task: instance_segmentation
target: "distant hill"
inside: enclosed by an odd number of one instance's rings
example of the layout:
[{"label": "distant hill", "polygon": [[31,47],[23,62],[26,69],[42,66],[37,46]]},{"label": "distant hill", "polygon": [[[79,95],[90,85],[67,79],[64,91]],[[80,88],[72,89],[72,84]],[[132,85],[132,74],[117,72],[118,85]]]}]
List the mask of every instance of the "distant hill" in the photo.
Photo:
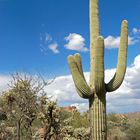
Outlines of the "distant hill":
[{"label": "distant hill", "polygon": [[132,119],[139,118],[140,118],[140,112],[132,112],[125,114],[128,118],[134,118]]},{"label": "distant hill", "polygon": [[130,113],[122,114],[116,114],[114,115],[118,118],[124,118],[135,119],[140,118],[140,112],[128,112]]}]

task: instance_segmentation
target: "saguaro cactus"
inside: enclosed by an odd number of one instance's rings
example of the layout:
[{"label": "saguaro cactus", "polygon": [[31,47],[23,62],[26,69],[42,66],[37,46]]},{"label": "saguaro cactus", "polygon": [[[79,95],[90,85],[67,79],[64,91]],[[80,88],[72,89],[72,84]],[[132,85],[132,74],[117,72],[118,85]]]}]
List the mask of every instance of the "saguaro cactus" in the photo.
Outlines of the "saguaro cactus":
[{"label": "saguaro cactus", "polygon": [[72,55],[68,56],[68,61],[69,65],[75,85],[76,89],[78,93],[82,98],[90,100],[89,101],[90,123],[90,128],[91,134],[90,139],[93,140],[106,140],[107,138],[106,114],[106,94],[107,92],[111,92],[115,90],[120,87],[120,86],[123,81],[126,69],[127,50],[128,42],[128,23],[125,19],[122,23],[121,31],[120,48],[119,46],[118,62],[116,72],[114,76],[110,82],[105,84],[104,79],[104,40],[102,36],[100,36],[99,18],[98,11],[98,0],[90,0],[90,84],[88,85],[84,77],[82,66],[81,58],[79,54]]}]

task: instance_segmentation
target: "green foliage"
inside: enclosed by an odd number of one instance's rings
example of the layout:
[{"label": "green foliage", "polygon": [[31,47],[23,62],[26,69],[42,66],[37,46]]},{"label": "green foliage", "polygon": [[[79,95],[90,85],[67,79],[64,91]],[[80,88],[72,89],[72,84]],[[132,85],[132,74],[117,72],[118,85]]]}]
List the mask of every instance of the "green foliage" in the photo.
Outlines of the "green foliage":
[{"label": "green foliage", "polygon": [[140,119],[133,119],[135,120],[130,120],[129,123],[130,126],[127,132],[128,138],[131,139],[136,140],[140,140]]},{"label": "green foliage", "polygon": [[65,110],[62,108],[61,107],[60,114],[61,121],[66,120],[69,118],[71,118],[73,113]]},{"label": "green foliage", "polygon": [[0,120],[6,120],[7,118],[6,113],[0,110]]},{"label": "green foliage", "polygon": [[108,115],[108,139],[111,140],[139,140],[140,138],[140,119],[138,118],[129,118],[129,116],[121,114],[114,114],[112,113]]},{"label": "green foliage", "polygon": [[[47,123],[46,120],[50,121],[49,120],[49,115],[52,108],[53,111],[56,105],[56,104],[52,102],[46,100],[46,103],[39,99],[41,99],[45,97],[47,99],[46,95],[43,89],[46,85],[44,84],[44,80],[42,83],[39,78],[37,78],[25,75],[23,75],[17,74],[13,76],[12,84],[10,85],[10,89],[4,92],[3,93],[0,97],[1,102],[0,103],[1,108],[5,111],[7,118],[6,122],[5,120],[1,131],[1,136],[6,135],[8,136],[9,131],[7,131],[7,127],[13,128],[14,131],[13,131],[12,135],[13,139],[22,140],[31,140],[32,138],[35,134],[37,130],[36,129],[37,125],[35,124],[39,124],[38,126],[47,125],[43,123]],[[38,114],[41,114],[46,115],[42,124],[42,120],[38,119],[39,118]],[[55,115],[54,114],[56,113],[52,114],[53,121],[53,125],[56,125],[57,120]],[[44,113],[42,109],[44,109],[44,110],[46,114],[42,114]],[[44,108],[42,106],[45,104]],[[43,93],[40,95],[38,94]],[[37,97],[40,96],[40,98]]]},{"label": "green foliage", "polygon": [[[0,95],[0,109],[2,113],[5,113],[7,119],[0,120],[0,140],[41,140],[89,140],[90,138],[89,118],[90,112],[81,113],[77,110],[72,111],[68,111],[63,108],[58,106],[56,102],[49,99],[43,89],[46,86],[42,84],[36,84],[39,82],[32,77],[23,76],[16,75],[9,89]],[[107,115],[108,135],[108,140],[140,140],[140,120],[138,117],[133,118],[129,118],[129,116],[121,114],[116,114],[112,113]]]},{"label": "green foliage", "polygon": [[73,113],[71,124],[74,128],[82,128],[80,127],[88,128],[89,126],[89,122],[87,117],[86,114],[81,114],[81,113],[77,111]]}]

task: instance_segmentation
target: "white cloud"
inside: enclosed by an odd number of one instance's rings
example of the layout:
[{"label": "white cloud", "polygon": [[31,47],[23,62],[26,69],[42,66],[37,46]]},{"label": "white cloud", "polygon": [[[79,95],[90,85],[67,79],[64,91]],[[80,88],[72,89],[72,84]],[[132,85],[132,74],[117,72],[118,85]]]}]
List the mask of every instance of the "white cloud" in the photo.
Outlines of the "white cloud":
[{"label": "white cloud", "polygon": [[56,43],[52,43],[54,44],[51,44],[47,47],[51,50],[52,50],[53,53],[59,53],[58,46],[58,44]]},{"label": "white cloud", "polygon": [[67,37],[65,37],[66,42],[67,40],[67,44],[65,44],[65,48],[71,50],[81,51],[85,52],[89,50],[85,47],[85,39],[79,34],[74,33],[70,33]]},{"label": "white cloud", "polygon": [[75,106],[76,108],[82,112],[84,112],[86,109],[87,111],[88,105],[89,107],[88,103],[79,103],[81,104],[77,103],[73,103],[75,104],[71,104],[71,106]]},{"label": "white cloud", "polygon": [[48,43],[52,41],[53,40],[51,35],[47,33],[41,33],[40,35],[40,39],[41,43],[47,44]]},{"label": "white cloud", "polygon": [[47,54],[48,49],[50,49],[53,53],[57,54],[58,52],[59,54],[58,45],[53,39],[51,35],[47,33],[43,33],[41,34],[40,35],[40,48],[41,52],[44,52],[42,53]]},{"label": "white cloud", "polygon": [[[120,88],[114,92],[112,93],[107,93],[107,108],[108,112],[127,112],[140,111],[140,64],[140,55],[138,55],[135,59],[132,65],[129,67],[127,69],[124,81]],[[71,75],[67,75],[65,76],[60,76],[56,78],[54,82],[50,85],[49,85],[44,89],[47,91],[48,95],[53,97],[53,99],[57,99],[59,104],[60,102],[61,104],[62,105],[75,105],[79,110],[84,111],[88,109],[88,100],[80,98],[75,89],[73,80],[72,79]],[[0,91],[1,91],[7,88],[7,84],[10,80],[10,77],[8,76],[0,75]],[[105,71],[105,81],[108,82],[113,76],[115,72],[115,69],[109,69]],[[85,72],[87,73],[84,73],[87,81],[89,81],[89,72]]]},{"label": "white cloud", "polygon": [[[105,38],[105,48],[110,48],[108,49],[115,48],[119,48],[120,44],[120,37],[118,36],[119,37],[109,36]],[[137,43],[138,41],[139,40],[134,37],[130,37],[129,35],[128,40],[128,45],[133,45]]]},{"label": "white cloud", "polygon": [[136,28],[134,28],[133,27],[132,32],[134,35],[140,34],[140,29]]},{"label": "white cloud", "polygon": [[46,33],[45,40],[47,42],[51,42],[52,40],[52,36],[51,35]]},{"label": "white cloud", "polygon": [[[140,67],[140,55],[138,55],[135,59],[133,64],[132,66],[127,68],[127,70],[125,78],[123,83],[119,89],[112,93],[107,93],[107,108],[108,112],[120,112],[139,111],[140,109],[140,79],[139,75]],[[73,81],[71,76],[59,76],[61,77],[57,77],[54,83],[53,83],[47,87],[46,88],[47,93],[51,96],[51,95],[58,99],[58,102],[66,104],[64,103],[66,103],[70,105],[74,105],[78,107],[81,111],[86,111],[84,110],[88,109],[88,100],[82,99],[77,93],[75,89]],[[105,81],[108,82],[113,76],[115,72],[115,69],[109,69],[105,71]],[[85,78],[86,76],[87,81],[89,81],[89,72],[85,73]]]},{"label": "white cloud", "polygon": [[[131,111],[131,112],[136,110],[139,111],[140,111],[140,79],[139,75],[140,67],[140,55],[138,55],[135,59],[133,65],[130,67],[128,67],[126,73],[124,81],[122,85],[119,89],[112,93],[109,93],[107,94],[108,108],[109,111],[116,112]],[[115,73],[115,69],[111,71],[109,72],[111,73]],[[106,75],[111,75],[106,71],[108,74]]]},{"label": "white cloud", "polygon": [[[120,44],[120,36],[115,36],[117,37],[113,36],[109,35],[109,36],[105,38],[105,48],[111,49],[114,48],[119,48]],[[140,33],[140,29],[136,28],[133,28],[130,34],[132,36],[128,36],[128,45],[134,45],[140,41],[140,35],[139,37]]]},{"label": "white cloud", "polygon": [[7,88],[8,90],[8,85],[11,79],[11,77],[7,75],[2,75],[1,73],[0,78],[0,92],[5,91]]}]

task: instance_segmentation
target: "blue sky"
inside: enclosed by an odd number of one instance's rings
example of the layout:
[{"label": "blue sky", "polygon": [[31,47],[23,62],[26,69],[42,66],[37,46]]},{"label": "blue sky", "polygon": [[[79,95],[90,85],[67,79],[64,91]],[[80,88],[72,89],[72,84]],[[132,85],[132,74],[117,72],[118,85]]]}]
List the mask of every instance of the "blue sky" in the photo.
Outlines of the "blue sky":
[{"label": "blue sky", "polygon": [[[80,98],[77,94],[75,90],[73,81],[71,77],[67,62],[67,56],[78,52],[81,54],[83,62],[83,68],[86,73],[85,74],[86,79],[89,80],[89,13],[89,0],[0,0],[0,91],[7,89],[7,83],[12,79],[8,75],[17,72],[26,72],[32,75],[38,73],[42,75],[46,78],[57,76],[56,80],[46,88],[48,95],[52,96],[56,99],[58,99],[58,103],[63,106],[68,105],[75,105],[79,109],[83,111],[88,109],[88,102]],[[108,112],[128,112],[139,111],[140,107],[140,79],[139,75],[140,67],[140,20],[139,16],[140,2],[139,0],[99,0],[101,35],[103,35],[105,39],[105,53],[106,83],[110,80],[114,74],[117,62],[117,57],[120,38],[120,29],[122,20],[127,19],[129,23],[129,42],[127,68],[125,79],[121,87],[113,93],[107,94],[107,108]]]},{"label": "blue sky", "polygon": [[[67,44],[66,37],[73,33],[80,35],[84,38],[84,47],[89,48],[89,5],[88,0],[60,0],[62,1],[54,0],[0,0],[0,65],[0,73],[11,73],[17,71],[25,71],[29,72],[34,73],[38,72],[46,75],[50,75],[55,76],[69,74],[69,71],[67,63],[67,57],[69,54],[73,54],[79,51],[77,51],[66,49],[65,45]],[[133,28],[139,29],[140,27],[139,8],[140,10],[140,1],[138,0],[99,0],[100,10],[100,14],[101,34],[105,37],[112,36],[117,37],[120,33],[120,27],[122,19],[127,19],[129,22],[129,32],[132,37],[135,35],[132,32]],[[106,68],[111,68],[116,67],[117,60],[117,53],[118,49],[105,49],[105,64]],[[134,57],[140,53],[140,43],[138,42],[129,47],[128,58],[128,65],[132,64]],[[89,50],[84,52],[80,52],[82,56],[84,70],[87,71],[89,70]],[[54,53],[48,48],[50,44],[56,44],[59,53]],[[52,38],[49,40],[45,40],[45,36],[49,36],[48,35]]]}]

